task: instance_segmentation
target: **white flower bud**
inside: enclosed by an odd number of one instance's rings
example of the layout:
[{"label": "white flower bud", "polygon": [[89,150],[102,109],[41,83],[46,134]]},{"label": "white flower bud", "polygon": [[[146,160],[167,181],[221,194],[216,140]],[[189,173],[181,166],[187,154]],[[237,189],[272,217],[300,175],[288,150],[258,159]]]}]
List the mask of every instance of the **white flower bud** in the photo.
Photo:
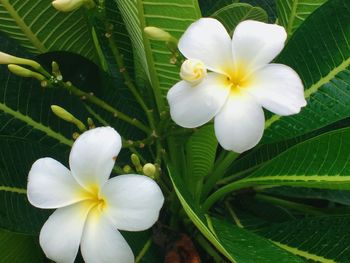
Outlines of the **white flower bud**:
[{"label": "white flower bud", "polygon": [[146,32],[147,37],[153,40],[163,41],[168,42],[170,42],[173,38],[169,33],[159,28],[155,27],[145,27],[144,30],[145,34]]},{"label": "white flower bud", "polygon": [[9,71],[14,74],[21,77],[35,78],[41,81],[45,80],[45,77],[39,73],[35,72],[32,71],[28,69],[17,65],[11,64],[9,64],[8,67]]},{"label": "white flower bud", "polygon": [[194,59],[190,59],[185,61],[184,61],[181,67],[180,73],[180,77],[184,80],[188,82],[193,85],[198,85],[207,74],[207,70],[206,67],[202,61]]},{"label": "white flower bud", "polygon": [[52,3],[52,4],[56,10],[63,12],[68,12],[73,11],[81,7],[82,6],[84,6],[88,8],[91,8],[95,6],[93,0],[54,0]]},{"label": "white flower bud", "polygon": [[29,59],[26,59],[18,57],[2,52],[0,52],[0,64],[18,64],[31,66],[32,68],[37,69],[41,67],[37,62]]},{"label": "white flower bud", "polygon": [[51,109],[54,114],[60,118],[68,122],[72,123],[76,125],[80,131],[85,131],[86,129],[85,125],[79,120],[70,113],[63,108],[57,105],[51,105]]}]

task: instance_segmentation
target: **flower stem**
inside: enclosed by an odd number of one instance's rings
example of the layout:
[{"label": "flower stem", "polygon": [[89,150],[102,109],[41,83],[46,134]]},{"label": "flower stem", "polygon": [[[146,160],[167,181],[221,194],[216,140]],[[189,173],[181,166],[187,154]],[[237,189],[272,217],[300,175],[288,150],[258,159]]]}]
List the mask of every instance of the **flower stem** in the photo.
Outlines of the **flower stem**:
[{"label": "flower stem", "polygon": [[134,118],[132,118],[125,114],[119,111],[104,101],[98,98],[92,94],[90,93],[85,92],[79,89],[70,83],[64,82],[60,82],[61,85],[67,90],[73,94],[86,100],[94,104],[111,113],[116,117],[138,128],[148,134],[152,134],[152,130],[148,127],[146,126],[138,120]]},{"label": "flower stem", "polygon": [[217,181],[221,179],[224,175],[227,169],[231,164],[239,155],[238,153],[232,152],[228,152],[215,166],[214,164],[214,169],[211,174],[209,174],[208,178],[203,187],[202,192],[202,198],[205,198],[210,192],[213,188],[217,182]]},{"label": "flower stem", "polygon": [[155,123],[153,114],[153,110],[149,109],[139,93],[136,88],[129,73],[126,68],[124,62],[122,55],[120,53],[118,48],[116,44],[113,40],[113,36],[109,36],[111,37],[108,37],[108,42],[112,52],[114,56],[120,72],[125,81],[124,83],[128,88],[135,98],[136,100],[144,111],[147,117],[149,124],[154,131],[155,128]]}]

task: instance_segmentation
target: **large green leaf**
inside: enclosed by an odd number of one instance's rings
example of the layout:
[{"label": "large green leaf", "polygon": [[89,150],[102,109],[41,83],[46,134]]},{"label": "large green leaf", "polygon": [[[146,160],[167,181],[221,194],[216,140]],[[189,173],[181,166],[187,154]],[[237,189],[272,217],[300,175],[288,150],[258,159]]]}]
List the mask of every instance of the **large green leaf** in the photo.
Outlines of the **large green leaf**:
[{"label": "large green leaf", "polygon": [[348,230],[350,226],[350,216],[334,216],[332,217],[321,217],[300,219],[284,223],[277,224],[264,228],[258,230],[257,233],[269,239],[282,248],[296,255],[298,255],[313,262],[332,263],[344,263],[350,261],[349,243],[348,241],[350,237]]},{"label": "large green leaf", "polygon": [[277,0],[277,9],[279,21],[280,24],[285,27],[288,35],[292,35],[295,30],[300,26],[307,17],[319,7],[328,0]]},{"label": "large green leaf", "polygon": [[153,26],[161,28],[167,31],[176,37],[180,37],[190,23],[201,17],[197,1],[193,0],[178,0],[170,2],[165,0],[152,0],[150,1],[136,0],[131,1],[123,0],[117,2],[137,54],[153,88],[157,102],[158,110],[162,111],[165,105],[162,96],[164,96],[171,86],[179,80],[179,69],[174,65],[170,63],[171,53],[166,46],[164,42],[151,41],[143,35],[143,28],[146,26]]},{"label": "large green leaf", "polygon": [[266,128],[263,142],[279,141],[283,139],[294,137],[322,127],[339,120],[350,116],[350,107],[348,107],[350,100],[349,92],[350,88],[350,73],[349,69],[350,61],[350,15],[349,17],[350,2],[346,0],[332,0],[323,5],[314,12],[299,28],[297,32],[293,35],[285,49],[277,60],[277,62],[289,65],[297,71],[303,81],[305,88],[305,94],[308,104],[299,114],[289,117],[282,117],[275,115],[269,116],[266,122]]},{"label": "large green leaf", "polygon": [[20,262],[34,263],[45,262],[40,248],[38,243],[33,236],[29,236],[23,235],[2,230],[0,230],[0,261],[4,263],[9,262],[21,263]]},{"label": "large green leaf", "polygon": [[346,190],[350,190],[350,160],[349,156],[350,142],[350,128],[343,129],[327,133],[308,140],[298,144],[290,148],[267,163],[247,177],[224,186],[212,194],[203,205],[207,209],[222,197],[235,190],[247,187],[262,185],[269,187],[274,186],[297,186],[301,187],[325,189]]},{"label": "large green leaf", "polygon": [[235,4],[228,5],[224,7],[212,14],[212,17],[217,19],[224,24],[228,32],[232,35],[234,29],[241,21],[246,20],[254,20],[258,21],[267,22],[268,19],[267,14],[262,8],[258,7],[254,7],[248,4],[240,3],[233,3]]},{"label": "large green leaf", "polygon": [[214,163],[218,144],[217,140],[215,136],[214,129],[213,125],[207,125],[202,127],[193,134],[189,139],[186,145],[187,167],[186,171],[183,172],[187,175],[185,179],[189,184],[189,188],[195,197],[199,197],[200,193],[200,188],[202,184],[204,177],[212,170]]},{"label": "large green leaf", "polygon": [[[170,168],[169,173],[176,193],[186,213],[195,225],[201,232],[212,244],[217,249],[232,262],[242,263],[246,263],[248,259],[258,259],[260,263],[276,262],[277,258],[281,262],[289,263],[296,262],[303,262],[302,260],[280,249],[268,241],[258,236],[253,233],[222,221],[216,220],[211,221],[208,216],[204,215],[201,211],[195,204],[184,184],[181,178],[173,168]],[[208,226],[212,225],[213,229]]]},{"label": "large green leaf", "polygon": [[13,0],[0,0],[0,31],[4,32],[14,39],[29,51],[33,53],[44,53],[48,51],[68,51],[76,53],[91,59],[95,59],[95,51],[87,21],[84,16],[82,10],[68,13],[62,13],[55,10],[52,6],[51,1],[39,1],[23,0],[19,1]]}]

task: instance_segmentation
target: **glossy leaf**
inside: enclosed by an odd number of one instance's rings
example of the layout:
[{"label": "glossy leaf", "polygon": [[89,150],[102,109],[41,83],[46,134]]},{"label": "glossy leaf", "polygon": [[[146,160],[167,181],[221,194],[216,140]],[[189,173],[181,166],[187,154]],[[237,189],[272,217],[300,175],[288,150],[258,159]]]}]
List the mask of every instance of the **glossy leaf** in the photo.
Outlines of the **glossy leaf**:
[{"label": "glossy leaf", "polygon": [[[259,259],[259,262],[264,263],[273,262],[277,259],[281,262],[289,263],[296,262],[304,262],[301,260],[280,249],[268,241],[248,231],[227,223],[214,219],[211,221],[208,216],[205,216],[195,204],[184,184],[180,176],[171,167],[169,173],[176,193],[187,215],[206,238],[211,242],[213,246],[230,260],[230,262],[245,263],[249,259]],[[208,226],[213,225],[213,229]]]},{"label": "glossy leaf", "polygon": [[347,262],[350,260],[350,253],[348,249],[348,241],[350,237],[348,232],[350,221],[348,216],[330,216],[328,217],[320,217],[300,219],[278,224],[273,224],[272,226],[264,228],[258,230],[257,233],[269,239],[277,245],[293,254],[300,256],[308,260],[312,261],[328,263]]},{"label": "glossy leaf", "polygon": [[0,31],[5,33],[13,39],[17,40],[25,48],[32,53],[44,53],[50,51],[68,51],[79,54],[90,59],[95,59],[95,51],[87,21],[83,14],[82,10],[68,13],[59,12],[53,8],[51,1],[35,1],[35,4],[30,0],[14,1],[16,0],[0,0]]},{"label": "glossy leaf", "polygon": [[2,262],[23,262],[34,263],[43,262],[44,258],[42,252],[41,254],[41,249],[37,240],[32,236],[23,235],[11,232],[0,230],[0,257]]},{"label": "glossy leaf", "polygon": [[235,4],[228,5],[222,8],[211,15],[214,18],[218,19],[226,28],[228,32],[232,35],[234,29],[241,21],[246,20],[254,20],[258,21],[267,22],[268,18],[267,14],[262,8],[258,7],[254,7],[248,4],[240,3],[233,3]]},{"label": "glossy leaf", "polygon": [[285,117],[274,115],[269,115],[266,121],[266,128],[263,143],[279,141],[304,134],[350,116],[350,109],[348,106],[350,102],[349,89],[350,91],[350,73],[349,69],[350,61],[350,16],[348,15],[350,7],[350,2],[346,0],[332,0],[323,5],[315,11],[313,15],[308,17],[302,25],[289,41],[286,47],[277,60],[278,63],[287,64],[296,70],[299,74],[304,84],[305,90],[305,94],[308,104],[299,114],[293,116]]},{"label": "glossy leaf", "polygon": [[292,35],[296,29],[300,26],[307,17],[318,8],[328,0],[277,0],[277,10],[280,24],[285,27],[288,35]]},{"label": "glossy leaf", "polygon": [[218,144],[217,140],[215,136],[213,125],[207,125],[198,129],[189,139],[186,146],[187,166],[186,173],[188,178],[186,178],[190,185],[189,188],[195,197],[199,196],[200,188],[204,178],[212,169],[215,161],[216,151]]}]

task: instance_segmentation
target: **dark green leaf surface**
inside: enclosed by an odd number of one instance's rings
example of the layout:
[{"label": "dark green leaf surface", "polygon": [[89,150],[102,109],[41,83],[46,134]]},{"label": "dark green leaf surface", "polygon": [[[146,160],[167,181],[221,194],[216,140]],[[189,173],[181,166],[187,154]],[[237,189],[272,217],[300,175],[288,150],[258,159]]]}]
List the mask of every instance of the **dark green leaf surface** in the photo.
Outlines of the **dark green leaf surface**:
[{"label": "dark green leaf surface", "polygon": [[0,230],[0,262],[5,263],[24,263],[22,262],[31,263],[40,263],[44,262],[44,258],[41,252],[41,249],[35,237],[23,235],[11,232],[3,231],[5,230]]},{"label": "dark green leaf surface", "polygon": [[[250,232],[230,224],[226,224],[215,219],[212,221],[205,216],[195,204],[179,175],[170,171],[170,174],[175,191],[185,211],[191,220],[206,238],[224,255],[232,262],[242,263],[255,262],[253,259],[257,259],[262,263],[276,262],[277,258],[282,263],[304,262],[298,258],[277,247],[268,241]],[[214,233],[209,226],[213,222]],[[253,260],[248,262],[247,259]]]},{"label": "dark green leaf surface", "polygon": [[277,0],[277,11],[279,20],[279,24],[285,27],[288,35],[292,35],[295,30],[301,25],[308,16],[328,0]]},{"label": "dark green leaf surface", "polygon": [[349,94],[350,90],[350,73],[349,69],[350,61],[350,18],[349,14],[350,6],[350,2],[346,0],[332,0],[323,5],[319,8],[309,17],[292,37],[284,50],[277,60],[278,63],[287,64],[297,71],[303,81],[305,88],[305,94],[308,104],[299,114],[288,117],[282,117],[275,115],[267,117],[265,134],[263,140],[264,143],[276,141],[298,136],[350,116],[350,98]]},{"label": "dark green leaf surface", "polygon": [[275,224],[269,227],[263,228],[257,231],[257,233],[269,239],[281,247],[308,260],[325,263],[333,263],[337,262],[341,263],[350,262],[349,242],[350,236],[349,232],[350,222],[350,216],[342,217],[333,216],[335,217],[321,217],[301,219],[279,224]]},{"label": "dark green leaf surface", "polygon": [[44,53],[50,51],[68,51],[79,54],[90,59],[95,59],[95,51],[87,21],[82,10],[68,13],[59,12],[53,8],[51,1],[39,1],[23,0],[19,1],[13,0],[0,0],[0,31],[5,33],[14,39],[29,51],[33,53]]},{"label": "dark green leaf surface", "polygon": [[254,20],[258,21],[267,22],[268,18],[267,14],[262,8],[258,7],[254,7],[248,4],[240,3],[233,3],[235,4],[228,5],[215,12],[211,17],[218,19],[225,26],[227,31],[232,35],[234,29],[241,21],[246,20]]}]

